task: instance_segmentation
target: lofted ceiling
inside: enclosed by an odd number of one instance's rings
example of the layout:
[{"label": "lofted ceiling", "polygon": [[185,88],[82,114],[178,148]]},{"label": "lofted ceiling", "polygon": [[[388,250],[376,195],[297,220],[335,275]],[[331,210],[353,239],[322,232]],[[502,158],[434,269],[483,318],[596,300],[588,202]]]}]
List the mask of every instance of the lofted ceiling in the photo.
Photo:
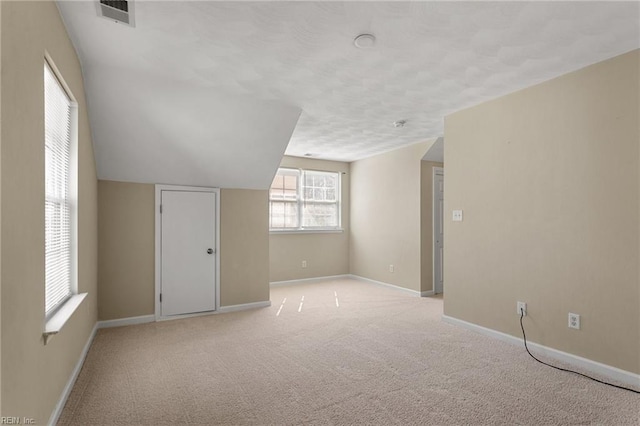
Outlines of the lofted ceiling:
[{"label": "lofted ceiling", "polygon": [[[100,179],[253,188],[267,188],[283,153],[349,162],[442,135],[444,115],[640,47],[640,3],[636,2],[297,2],[139,1],[135,2],[135,29],[98,17],[94,1],[57,2],[82,64]],[[360,33],[374,33],[377,43],[370,49],[356,49],[352,40]],[[407,120],[405,127],[393,127],[396,120]]]}]

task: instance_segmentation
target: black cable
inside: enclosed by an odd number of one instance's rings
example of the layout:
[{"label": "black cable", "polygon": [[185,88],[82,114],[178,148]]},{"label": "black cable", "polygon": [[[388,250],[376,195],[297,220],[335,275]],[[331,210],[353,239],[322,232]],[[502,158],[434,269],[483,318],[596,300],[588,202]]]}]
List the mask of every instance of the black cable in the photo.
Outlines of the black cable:
[{"label": "black cable", "polygon": [[600,380],[578,372],[571,370],[555,366],[540,360],[533,355],[529,350],[527,344],[526,336],[523,324],[523,319],[524,313],[522,309],[521,310],[520,323],[523,335],[524,345],[527,352],[532,358],[540,363],[550,367],[558,370],[576,374],[597,382],[603,384],[624,390],[640,394],[640,391],[625,387],[613,384],[606,382]]}]

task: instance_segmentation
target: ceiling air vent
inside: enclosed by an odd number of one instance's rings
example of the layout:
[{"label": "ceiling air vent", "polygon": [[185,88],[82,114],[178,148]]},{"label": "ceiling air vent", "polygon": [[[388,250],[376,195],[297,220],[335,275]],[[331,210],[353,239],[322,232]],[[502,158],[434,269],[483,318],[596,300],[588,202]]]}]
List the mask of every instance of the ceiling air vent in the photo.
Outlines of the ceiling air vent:
[{"label": "ceiling air vent", "polygon": [[133,27],[135,26],[133,10],[133,1],[117,0],[99,0],[97,4],[98,14],[100,16],[113,21]]}]

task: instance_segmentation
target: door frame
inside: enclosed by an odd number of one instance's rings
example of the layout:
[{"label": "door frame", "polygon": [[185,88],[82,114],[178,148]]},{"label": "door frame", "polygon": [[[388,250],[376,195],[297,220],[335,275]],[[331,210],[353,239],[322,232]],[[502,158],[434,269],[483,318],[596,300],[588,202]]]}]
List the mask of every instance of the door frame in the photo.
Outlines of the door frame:
[{"label": "door frame", "polygon": [[[189,186],[183,186],[156,184],[155,187],[155,285],[154,306],[155,320],[157,321],[184,318],[195,316],[207,315],[218,312],[220,308],[220,189],[216,188]],[[167,316],[162,316],[159,300],[162,282],[161,277],[162,265],[161,234],[161,217],[160,208],[162,191],[203,192],[207,192],[216,194],[215,212],[215,229],[216,233],[215,244],[215,259],[216,263],[215,280],[215,294],[216,298],[214,311],[197,313]]]},{"label": "door frame", "polygon": [[[433,253],[432,258],[432,289],[434,295],[439,294],[436,291],[436,253],[437,249],[436,236],[436,210],[437,206],[436,199],[436,175],[440,174],[444,177],[444,167],[433,167],[432,170],[432,249]],[[444,238],[444,226],[445,220],[444,215],[445,213],[443,208],[442,216],[443,230],[443,240]],[[441,273],[443,277],[443,294],[444,292],[444,261]]]}]

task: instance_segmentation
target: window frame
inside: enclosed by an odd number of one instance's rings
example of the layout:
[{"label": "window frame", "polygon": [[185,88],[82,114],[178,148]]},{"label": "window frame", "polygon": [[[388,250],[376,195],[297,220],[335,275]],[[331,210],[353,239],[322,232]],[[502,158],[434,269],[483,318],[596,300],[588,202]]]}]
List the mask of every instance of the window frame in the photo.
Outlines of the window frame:
[{"label": "window frame", "polygon": [[[47,311],[46,298],[47,285],[46,274],[46,262],[44,266],[45,278],[43,283],[44,297],[42,309],[44,317],[44,341],[46,345],[49,336],[58,333],[62,327],[88,294],[79,294],[78,283],[78,130],[78,102],[49,54],[45,52],[43,64],[43,78],[48,70],[68,100],[69,110],[69,134],[68,139],[69,143],[67,179],[67,197],[66,202],[69,213],[69,282],[70,292]],[[46,93],[46,88],[43,80],[43,155],[46,155],[46,121],[45,117]],[[46,186],[47,174],[46,167],[43,163],[44,183]],[[45,186],[44,193],[44,202],[49,198]],[[47,214],[43,210],[43,226],[46,222]],[[43,245],[43,254],[46,260],[46,247]]]},{"label": "window frame", "polygon": [[[342,173],[338,171],[321,170],[296,168],[292,167],[279,167],[274,178],[279,174],[281,170],[285,170],[297,173],[296,199],[298,227],[289,227],[275,228],[271,227],[271,205],[272,201],[285,201],[271,198],[271,185],[269,188],[269,232],[276,234],[299,233],[339,233],[343,232],[342,223]],[[304,189],[305,173],[310,173],[336,175],[336,202],[324,202],[322,203],[310,201],[315,204],[335,204],[337,209],[337,225],[333,227],[311,226],[304,226],[303,208],[306,201],[304,197]]]}]

